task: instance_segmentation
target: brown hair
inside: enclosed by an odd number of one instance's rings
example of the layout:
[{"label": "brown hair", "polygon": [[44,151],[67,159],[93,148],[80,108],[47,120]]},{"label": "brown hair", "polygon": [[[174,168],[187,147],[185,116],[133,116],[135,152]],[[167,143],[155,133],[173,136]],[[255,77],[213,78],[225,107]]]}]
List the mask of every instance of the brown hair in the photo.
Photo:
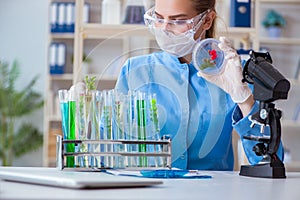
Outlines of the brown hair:
[{"label": "brown hair", "polygon": [[[203,12],[209,9],[216,12],[215,7],[216,0],[190,0],[193,2],[195,10],[199,13]],[[206,31],[205,39],[206,38],[213,38],[215,35],[215,19],[214,19],[211,26],[209,30]]]}]

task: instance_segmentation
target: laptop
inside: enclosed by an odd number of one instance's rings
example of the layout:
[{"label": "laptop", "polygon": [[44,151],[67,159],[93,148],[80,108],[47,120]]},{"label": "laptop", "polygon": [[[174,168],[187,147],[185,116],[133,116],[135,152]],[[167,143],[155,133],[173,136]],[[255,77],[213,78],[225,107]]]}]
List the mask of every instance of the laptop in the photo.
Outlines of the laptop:
[{"label": "laptop", "polygon": [[61,171],[55,168],[48,168],[26,167],[0,167],[0,179],[17,182],[36,184],[43,185],[59,187],[68,188],[78,189],[99,188],[113,188],[136,187],[144,187],[158,185],[163,183],[162,180],[144,178],[140,177],[122,176],[108,174],[104,172],[94,171],[77,171],[65,170]]}]

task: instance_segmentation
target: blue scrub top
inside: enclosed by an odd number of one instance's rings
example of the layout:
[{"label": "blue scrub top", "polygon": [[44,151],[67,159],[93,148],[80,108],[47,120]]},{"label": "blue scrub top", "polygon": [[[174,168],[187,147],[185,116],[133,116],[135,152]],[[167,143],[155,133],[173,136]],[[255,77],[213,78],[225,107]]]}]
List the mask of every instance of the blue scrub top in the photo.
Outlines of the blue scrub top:
[{"label": "blue scrub top", "polygon": [[[130,57],[122,68],[115,89],[119,92],[126,94],[129,91],[139,91],[151,93],[156,93],[157,99],[160,128],[160,135],[169,135],[172,140],[172,167],[177,167],[183,169],[226,170],[233,170],[234,158],[232,144],[232,129],[234,128],[240,136],[252,134],[253,135],[260,135],[260,127],[256,126],[253,128],[249,127],[251,123],[247,116],[243,118],[241,112],[228,94],[218,87],[202,78],[197,76],[197,70],[192,64],[180,63],[177,57],[171,55],[165,52],[158,52],[150,54],[131,58]],[[252,149],[256,142],[242,139],[244,149],[250,163],[255,164],[263,158],[256,156]],[[255,113],[258,109],[258,105],[255,104],[250,114]],[[283,158],[282,147],[279,150],[279,158]]]}]

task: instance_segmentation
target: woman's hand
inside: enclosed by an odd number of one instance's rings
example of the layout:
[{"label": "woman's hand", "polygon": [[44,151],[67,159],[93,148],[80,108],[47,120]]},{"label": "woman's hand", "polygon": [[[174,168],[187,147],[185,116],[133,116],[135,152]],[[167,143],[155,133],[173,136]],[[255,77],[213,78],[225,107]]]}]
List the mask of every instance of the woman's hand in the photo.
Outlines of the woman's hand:
[{"label": "woman's hand", "polygon": [[244,102],[252,95],[252,91],[250,89],[247,84],[242,82],[243,77],[242,76],[242,68],[240,58],[235,49],[232,48],[229,40],[224,37],[220,37],[220,42],[219,47],[223,52],[224,50],[225,58],[223,65],[222,70],[219,74],[215,75],[209,75],[199,72],[198,71],[198,76],[202,76],[204,78],[208,81],[218,86],[222,89],[229,94],[234,102],[239,104]]}]

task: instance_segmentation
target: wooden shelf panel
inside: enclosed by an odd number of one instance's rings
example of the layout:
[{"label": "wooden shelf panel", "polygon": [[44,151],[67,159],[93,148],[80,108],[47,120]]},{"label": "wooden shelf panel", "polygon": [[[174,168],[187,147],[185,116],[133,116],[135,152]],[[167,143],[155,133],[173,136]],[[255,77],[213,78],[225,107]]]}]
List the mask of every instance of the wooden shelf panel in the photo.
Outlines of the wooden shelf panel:
[{"label": "wooden shelf panel", "polygon": [[61,122],[61,116],[57,115],[52,115],[54,116],[49,116],[49,121],[54,122]]},{"label": "wooden shelf panel", "polygon": [[299,0],[260,0],[260,2],[265,3],[275,3],[290,4],[294,4],[292,3],[296,4],[299,4],[300,2]]},{"label": "wooden shelf panel", "polygon": [[260,40],[261,43],[270,44],[287,45],[300,45],[300,38],[287,38],[283,37],[279,38],[275,38],[261,37]]},{"label": "wooden shelf panel", "polygon": [[91,39],[106,38],[106,39],[111,38],[121,38],[125,36],[142,36],[152,38],[154,37],[150,32],[146,26],[142,25],[105,25],[93,23],[88,23],[90,24],[84,24],[83,27],[83,37],[87,39]]},{"label": "wooden shelf panel", "polygon": [[50,39],[74,39],[74,33],[51,33],[50,37],[52,38]]},{"label": "wooden shelf panel", "polygon": [[[142,25],[110,25],[94,24],[90,23],[88,24],[84,24],[83,27],[83,34],[84,38],[94,39],[95,38],[121,38],[125,36],[145,36],[150,38],[154,38],[154,37],[150,32],[146,26]],[[226,30],[227,31],[221,31],[217,33],[220,34],[230,34],[241,37],[255,34],[256,32],[255,28],[241,28],[231,27]]]},{"label": "wooden shelf panel", "polygon": [[[124,37],[125,36],[146,36],[150,38],[154,39],[154,37],[150,32],[146,26],[142,25],[129,25],[125,24],[115,25],[106,25],[94,23],[83,24],[82,32],[85,39],[100,39],[115,38],[119,39]],[[224,31],[220,31],[219,34],[231,34],[235,36],[239,36],[241,37],[255,34],[256,32],[255,28],[243,28],[231,27]],[[52,33],[51,36],[52,39],[74,39],[74,34],[72,33]]]},{"label": "wooden shelf panel", "polygon": [[244,28],[234,27],[230,27],[226,30],[218,31],[215,33],[219,36],[225,36],[230,38],[239,39],[243,39],[250,40],[248,39],[254,40],[255,38],[256,31],[255,28]]},{"label": "wooden shelf panel", "polygon": [[227,30],[229,30],[229,33],[236,34],[255,34],[256,32],[255,28],[244,28],[240,27],[242,28],[236,27],[231,27]]},{"label": "wooden shelf panel", "polygon": [[57,81],[68,80],[72,81],[73,79],[73,74],[68,74],[54,75],[50,75],[52,74],[49,75],[50,81]]}]

